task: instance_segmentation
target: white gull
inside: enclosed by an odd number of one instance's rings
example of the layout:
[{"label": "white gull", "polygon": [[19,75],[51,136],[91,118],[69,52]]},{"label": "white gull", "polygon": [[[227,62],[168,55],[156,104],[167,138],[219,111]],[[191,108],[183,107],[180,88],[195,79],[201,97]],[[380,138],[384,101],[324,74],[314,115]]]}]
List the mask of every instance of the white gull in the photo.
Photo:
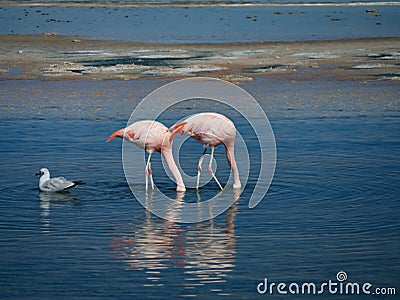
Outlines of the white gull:
[{"label": "white gull", "polygon": [[40,191],[47,192],[58,192],[65,191],[76,186],[80,184],[84,184],[84,182],[82,181],[70,181],[63,177],[60,177],[50,178],[50,173],[48,169],[47,168],[43,168],[35,175],[41,175],[41,176],[39,180],[39,187]]}]

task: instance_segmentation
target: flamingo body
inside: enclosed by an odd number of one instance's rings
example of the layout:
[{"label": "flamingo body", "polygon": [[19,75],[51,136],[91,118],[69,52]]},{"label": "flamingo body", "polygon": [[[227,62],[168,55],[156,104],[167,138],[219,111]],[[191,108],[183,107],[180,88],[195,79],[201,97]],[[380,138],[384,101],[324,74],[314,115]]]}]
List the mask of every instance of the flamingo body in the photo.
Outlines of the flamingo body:
[{"label": "flamingo body", "polygon": [[[168,128],[164,125],[156,121],[146,120],[142,121],[139,121],[132,124],[125,128],[118,131],[111,135],[107,141],[109,141],[116,136],[126,139],[125,140],[134,144],[140,148],[145,150],[150,153],[157,152],[161,152],[161,149],[166,137],[168,136]],[[114,137],[113,135],[116,133]]]},{"label": "flamingo body", "polygon": [[171,134],[166,126],[156,121],[148,120],[142,120],[134,123],[125,128],[115,131],[107,140],[107,142],[111,141],[114,137],[120,137],[146,151],[149,155],[145,170],[146,178],[146,191],[147,189],[147,177],[149,174],[151,181],[153,189],[154,187],[152,176],[150,161],[152,153],[159,152],[163,155],[177,183],[176,191],[186,191],[185,186],[181,175],[177,167],[172,154],[172,141],[170,138]]},{"label": "flamingo body", "polygon": [[188,135],[197,140],[204,145],[215,147],[221,144],[229,143],[235,140],[236,133],[236,129],[232,121],[225,116],[220,114],[214,113],[200,113],[191,116],[184,120],[185,126],[181,128],[180,133],[186,135]]},{"label": "flamingo body", "polygon": [[233,173],[234,179],[233,188],[240,188],[241,186],[238,169],[234,155],[234,143],[236,135],[236,129],[234,123],[228,118],[221,114],[208,112],[206,113],[200,113],[192,115],[171,127],[172,131],[171,140],[178,132],[182,135],[187,135],[195,139],[204,145],[204,151],[202,156],[199,161],[198,170],[198,183],[201,170],[201,164],[207,147],[211,147],[211,157],[209,167],[209,171],[217,182],[221,189],[222,188],[214,174],[211,167],[212,163],[212,157],[214,152],[214,148],[221,144],[225,145],[227,159]]}]

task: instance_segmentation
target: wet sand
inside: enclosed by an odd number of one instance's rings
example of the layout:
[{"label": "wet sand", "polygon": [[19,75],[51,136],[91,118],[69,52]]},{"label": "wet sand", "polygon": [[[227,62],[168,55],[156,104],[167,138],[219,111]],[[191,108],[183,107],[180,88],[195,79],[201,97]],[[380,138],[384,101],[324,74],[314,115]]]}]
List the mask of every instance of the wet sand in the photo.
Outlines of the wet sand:
[{"label": "wet sand", "polygon": [[121,41],[108,41],[94,40],[77,37],[63,36],[49,33],[41,35],[0,35],[0,80],[13,79],[31,79],[44,78],[52,80],[79,79],[89,80],[110,79],[128,80],[132,79],[161,77],[182,78],[190,76],[210,76],[237,82],[251,80],[256,76],[276,76],[289,80],[308,80],[312,78],[328,78],[342,80],[399,80],[400,76],[399,60],[400,56],[400,38],[377,38],[319,41],[249,43],[224,44],[156,44]]}]

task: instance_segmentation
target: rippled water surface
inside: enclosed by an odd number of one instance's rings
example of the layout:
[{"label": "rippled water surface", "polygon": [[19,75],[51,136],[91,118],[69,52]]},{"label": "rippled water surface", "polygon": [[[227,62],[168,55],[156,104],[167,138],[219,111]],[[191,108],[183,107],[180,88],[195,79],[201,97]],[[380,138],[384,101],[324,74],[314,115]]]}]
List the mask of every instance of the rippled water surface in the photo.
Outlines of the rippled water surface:
[{"label": "rippled water surface", "polygon": [[[0,295],[2,299],[50,298],[58,299],[111,298],[151,298],[176,297],[253,299],[257,297],[257,284],[266,277],[273,282],[325,282],[335,280],[338,271],[345,271],[352,282],[370,282],[376,287],[395,287],[399,291],[400,208],[399,197],[400,148],[399,103],[400,90],[397,83],[383,82],[335,82],[327,81],[293,82],[257,78],[242,85],[260,102],[270,119],[276,138],[278,159],[275,177],[265,199],[254,210],[247,209],[248,201],[257,178],[260,155],[256,140],[246,122],[236,114],[209,101],[187,102],[169,109],[160,119],[169,126],[182,117],[199,111],[214,110],[225,113],[232,118],[250,150],[252,165],[247,185],[237,202],[225,213],[212,220],[196,224],[181,224],[160,219],[148,212],[134,199],[124,175],[121,159],[121,141],[104,142],[114,130],[124,127],[135,104],[150,91],[162,85],[165,81],[106,81],[92,82],[2,81],[0,96],[1,171],[0,226]],[[54,175],[87,181],[85,185],[64,194],[38,193],[36,171],[47,166]],[[202,149],[195,141],[188,141],[181,152],[182,168],[189,174],[195,174],[197,161]],[[160,190],[175,198],[174,185],[161,170],[160,155],[155,153],[153,168],[156,183]],[[193,202],[206,200],[219,192],[215,182],[210,182],[198,194],[191,188],[179,200]],[[223,150],[217,148],[218,176],[225,184],[229,172]],[[172,214],[179,214],[179,207],[167,207]]]},{"label": "rippled water surface", "polygon": [[246,5],[230,7],[210,6],[194,7],[190,6],[148,7],[144,6],[134,7],[67,7],[35,6],[0,6],[0,34],[58,34],[72,36],[80,36],[103,40],[118,40],[155,43],[222,43],[288,41],[315,40],[384,37],[399,37],[399,24],[400,2],[395,5],[365,5],[361,2],[350,6],[346,4],[329,6],[309,3],[303,6],[284,5],[280,6],[258,6]]}]

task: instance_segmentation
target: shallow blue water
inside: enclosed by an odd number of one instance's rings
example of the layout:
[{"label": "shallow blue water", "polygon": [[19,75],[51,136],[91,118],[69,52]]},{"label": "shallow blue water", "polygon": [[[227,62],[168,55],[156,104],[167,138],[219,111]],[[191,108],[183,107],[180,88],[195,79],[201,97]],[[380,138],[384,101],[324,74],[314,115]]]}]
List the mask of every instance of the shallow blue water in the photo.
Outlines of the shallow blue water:
[{"label": "shallow blue water", "polygon": [[[242,86],[256,97],[269,116],[276,137],[278,156],[276,174],[266,197],[254,210],[247,209],[248,200],[257,177],[257,172],[250,172],[249,182],[238,202],[225,213],[215,219],[196,224],[180,224],[160,219],[145,211],[131,194],[122,169],[120,141],[104,142],[110,133],[124,125],[136,103],[149,92],[166,82],[145,80],[124,82],[116,81],[86,82],[2,81],[0,117],[1,196],[0,201],[0,295],[1,299],[54,298],[60,299],[105,298],[175,298],[179,297],[252,299],[257,297],[257,284],[266,277],[272,282],[324,282],[335,279],[338,271],[346,271],[350,282],[370,282],[376,287],[399,287],[400,205],[398,196],[400,183],[399,84],[387,82],[346,82],[322,81],[300,82],[272,81],[261,77]],[[86,181],[86,185],[77,188],[66,194],[47,195],[38,193],[35,172],[45,165],[55,174]],[[159,155],[155,154],[153,170],[157,185],[168,194],[174,195],[173,184],[159,170]],[[191,142],[181,158],[194,173],[202,146]],[[188,110],[178,106],[165,114],[163,122],[173,124],[178,116],[201,110],[219,108],[208,104]],[[218,176],[224,181],[229,171],[221,148],[217,150]],[[203,201],[219,190],[211,183],[199,193]],[[249,134],[247,126],[232,114],[233,119],[242,135]],[[197,196],[194,190],[187,190],[183,201],[196,201]],[[250,135],[245,139],[250,149],[256,149],[257,143]],[[252,159],[258,161],[257,151],[251,151]]]},{"label": "shallow blue water", "polygon": [[218,43],[251,42],[288,41],[360,38],[385,37],[398,37],[400,33],[398,17],[400,12],[400,5],[390,5],[366,6],[362,5],[348,6],[289,6],[275,7],[271,6],[213,7],[115,7],[86,7],[6,6],[0,7],[0,34],[31,34],[54,33],[72,36],[82,36],[96,39],[119,40],[156,43]]}]

